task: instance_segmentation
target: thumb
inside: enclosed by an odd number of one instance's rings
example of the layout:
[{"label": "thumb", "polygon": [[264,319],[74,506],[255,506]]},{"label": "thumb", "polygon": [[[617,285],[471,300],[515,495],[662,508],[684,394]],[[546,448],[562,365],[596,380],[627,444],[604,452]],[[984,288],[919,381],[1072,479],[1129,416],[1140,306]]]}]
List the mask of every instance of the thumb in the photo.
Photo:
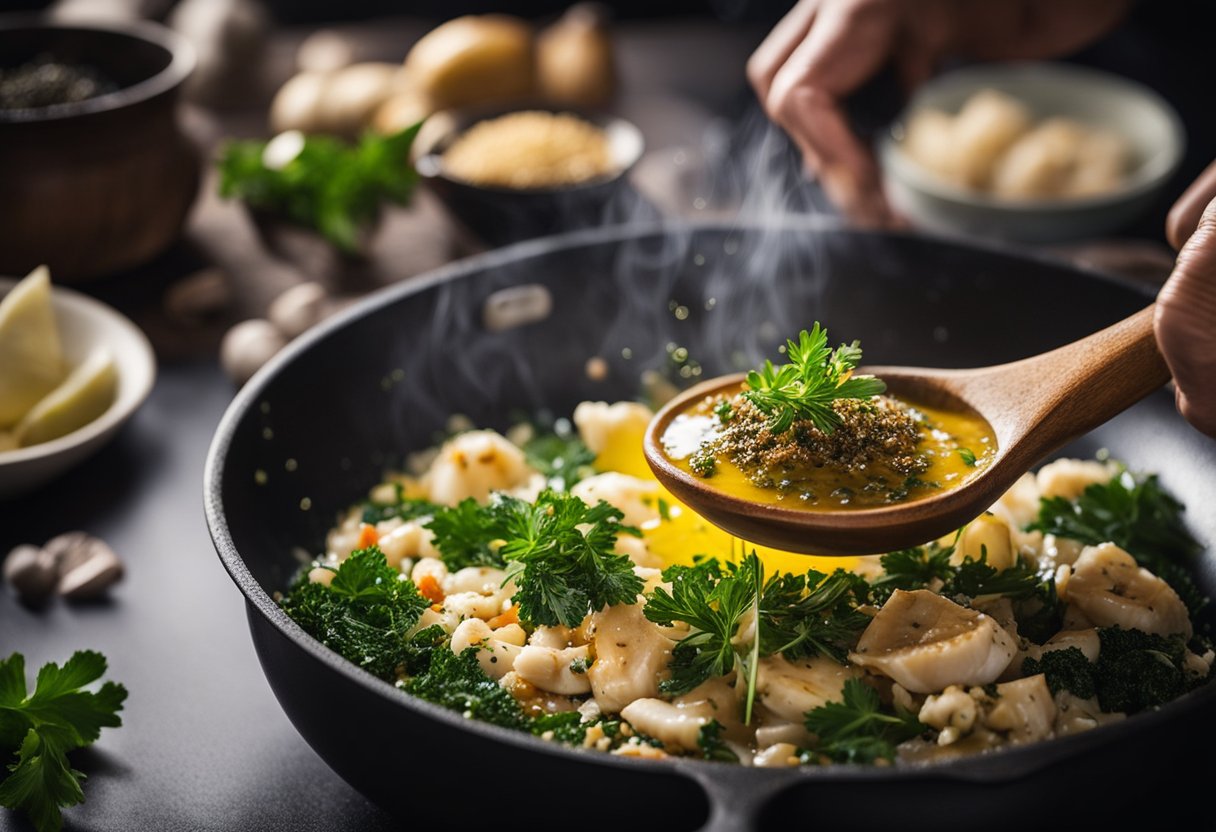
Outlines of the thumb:
[{"label": "thumb", "polygon": [[1196,228],[1180,251],[1171,276],[1159,294],[1154,324],[1158,344],[1175,380],[1179,410],[1190,423],[1204,433],[1216,438],[1216,199],[1212,199],[1202,213]]}]

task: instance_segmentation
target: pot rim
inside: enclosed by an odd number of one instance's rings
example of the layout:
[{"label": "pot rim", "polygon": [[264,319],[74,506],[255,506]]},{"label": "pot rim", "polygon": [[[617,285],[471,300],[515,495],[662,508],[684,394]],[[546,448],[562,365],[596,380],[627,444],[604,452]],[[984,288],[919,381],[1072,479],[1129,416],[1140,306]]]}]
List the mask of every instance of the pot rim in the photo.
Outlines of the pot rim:
[{"label": "pot rim", "polygon": [[526,733],[475,720],[405,693],[340,656],[306,633],[281,608],[253,576],[231,537],[223,505],[222,484],[228,452],[237,427],[251,411],[256,412],[261,394],[284,368],[336,331],[384,307],[460,277],[553,252],[613,243],[654,234],[722,231],[728,234],[771,230],[842,231],[851,234],[927,240],[955,247],[1013,256],[1031,263],[1066,267],[1099,281],[1146,294],[1145,285],[1004,243],[963,241],[948,236],[909,232],[871,232],[855,229],[835,218],[818,215],[793,215],[754,222],[718,219],[633,223],[579,230],[525,241],[460,260],[407,281],[383,288],[328,319],[289,344],[253,376],[235,396],[217,426],[204,466],[204,514],[218,557],[252,609],[299,648],[359,687],[420,715],[460,730],[532,751],[613,767],[646,768],[691,777],[707,790],[712,803],[715,784],[735,777],[762,778],[770,795],[802,782],[873,782],[943,778],[961,782],[1006,782],[1063,760],[1176,719],[1216,702],[1216,683],[1192,691],[1154,711],[1147,711],[1099,728],[1049,740],[948,760],[887,766],[836,765],[757,770],[690,758],[636,759],[552,743]]},{"label": "pot rim", "polygon": [[197,60],[195,49],[183,35],[161,24],[148,20],[80,22],[60,23],[38,15],[0,15],[0,34],[16,30],[43,31],[70,31],[108,34],[144,42],[159,48],[168,55],[169,61],[166,66],[143,80],[111,92],[80,101],[27,109],[0,110],[0,124],[35,124],[70,120],[84,116],[124,109],[170,92],[180,86],[194,70]]}]

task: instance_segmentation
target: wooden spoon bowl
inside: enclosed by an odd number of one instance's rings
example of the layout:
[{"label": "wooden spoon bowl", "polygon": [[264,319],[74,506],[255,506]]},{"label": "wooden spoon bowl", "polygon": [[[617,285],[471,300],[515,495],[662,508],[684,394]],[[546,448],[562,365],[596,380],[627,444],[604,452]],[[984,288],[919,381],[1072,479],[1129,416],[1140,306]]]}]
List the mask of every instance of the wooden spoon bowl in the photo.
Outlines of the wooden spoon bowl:
[{"label": "wooden spoon bowl", "polygon": [[742,374],[711,379],[686,391],[667,404],[651,421],[644,439],[644,453],[656,477],[676,497],[718,527],[746,541],[793,552],[821,555],[859,555],[880,553],[917,545],[947,534],[982,513],[1027,470],[1050,453],[1116,415],[1167,382],[1171,376],[1156,346],[1153,327],[1153,305],[1110,327],[1057,350],[1012,363],[982,368],[958,370],[899,367],[869,367],[861,369],[886,381],[890,395],[924,405],[977,414],[990,424],[997,440],[996,454],[985,468],[960,486],[918,500],[877,508],[833,511],[808,511],[749,501],[723,492],[673,463],[663,451],[662,437],[674,418],[700,399],[740,386]]}]

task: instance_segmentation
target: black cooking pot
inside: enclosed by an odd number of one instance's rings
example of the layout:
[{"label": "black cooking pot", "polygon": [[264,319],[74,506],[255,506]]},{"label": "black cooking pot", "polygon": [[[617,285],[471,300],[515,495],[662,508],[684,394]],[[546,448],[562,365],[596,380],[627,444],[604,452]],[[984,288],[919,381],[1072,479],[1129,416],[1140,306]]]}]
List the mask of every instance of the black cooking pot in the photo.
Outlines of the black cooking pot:
[{"label": "black cooking pot", "polygon": [[[857,232],[807,220],[783,224],[607,228],[533,241],[478,257],[382,292],[293,343],[238,394],[217,431],[206,470],[206,515],[220,558],[244,594],[257,653],[278,699],[302,735],[340,775],[411,828],[696,829],[788,828],[791,818],[841,828],[1051,828],[1063,810],[1083,807],[1087,820],[1134,818],[1138,806],[1159,807],[1213,771],[1210,763],[1188,768],[1180,755],[1212,741],[1213,685],[1155,711],[1081,735],[926,767],[849,767],[760,770],[694,760],[641,761],[564,748],[476,721],[408,697],[339,657],[305,634],[279,610],[272,596],[286,587],[305,552],[317,552],[338,512],[364,494],[406,452],[428,447],[451,413],[462,413],[480,425],[503,427],[519,412],[568,414],[579,400],[633,398],[646,369],[687,382],[750,365],[811,320],[827,322],[835,339],[862,339],[868,362],[963,367],[1008,361],[1052,348],[1099,329],[1143,307],[1150,299],[1137,288],[1053,262],[935,239]],[[1216,538],[1216,444],[1182,423],[1164,390],[1089,435],[1067,450],[1087,456],[1104,447],[1136,469],[1159,471],[1165,485],[1190,505],[1191,528],[1209,549]],[[1202,562],[1200,579],[1209,593],[1216,584],[1216,551]],[[605,359],[608,376],[592,378],[583,369],[592,355]]]}]

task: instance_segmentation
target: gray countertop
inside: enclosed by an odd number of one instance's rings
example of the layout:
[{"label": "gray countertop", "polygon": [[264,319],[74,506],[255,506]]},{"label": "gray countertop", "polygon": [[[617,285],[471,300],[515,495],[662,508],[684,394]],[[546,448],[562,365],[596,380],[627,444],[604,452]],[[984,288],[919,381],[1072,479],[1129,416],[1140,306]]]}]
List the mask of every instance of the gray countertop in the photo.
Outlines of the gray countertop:
[{"label": "gray countertop", "polygon": [[[104,602],[77,604],[54,602],[42,609],[27,609],[6,586],[0,592],[0,654],[23,651],[30,674],[44,661],[63,661],[77,648],[96,648],[110,658],[109,678],[123,682],[130,692],[120,729],[106,729],[96,746],[72,758],[87,775],[85,804],[64,812],[69,830],[299,830],[375,830],[392,828],[389,820],[335,775],[305,744],[284,716],[262,674],[249,637],[241,597],[218,562],[208,538],[201,507],[203,461],[214,427],[232,395],[231,384],[213,366],[198,364],[164,368],[151,398],[117,440],[75,473],[38,494],[0,504],[0,551],[22,542],[40,543],[59,532],[80,528],[104,538],[127,561],[127,577]],[[0,830],[26,830],[13,815],[0,809]]]}]

